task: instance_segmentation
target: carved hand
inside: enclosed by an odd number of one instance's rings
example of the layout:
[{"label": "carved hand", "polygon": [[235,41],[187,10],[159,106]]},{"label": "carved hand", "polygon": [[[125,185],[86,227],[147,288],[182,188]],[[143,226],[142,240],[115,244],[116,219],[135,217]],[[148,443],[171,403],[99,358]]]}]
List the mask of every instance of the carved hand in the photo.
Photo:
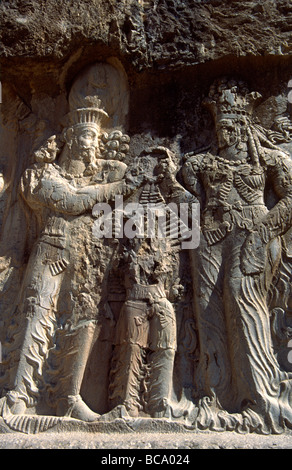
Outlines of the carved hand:
[{"label": "carved hand", "polygon": [[262,240],[261,235],[257,232],[253,232],[248,235],[244,244],[243,245],[241,253],[241,268],[243,273],[247,275],[257,274],[264,271],[265,266],[266,262],[266,244]]},{"label": "carved hand", "polygon": [[162,152],[162,155],[159,162],[159,169],[161,169],[161,176],[168,179],[169,180],[177,182],[176,181],[176,176],[177,170],[176,166],[173,161],[172,154],[169,150],[163,147],[159,147],[158,146],[157,151]]},{"label": "carved hand", "polygon": [[138,188],[142,186],[144,183],[153,182],[140,167],[138,172],[136,168],[132,168],[126,173],[125,178],[125,182],[128,188],[128,189],[133,191]]}]

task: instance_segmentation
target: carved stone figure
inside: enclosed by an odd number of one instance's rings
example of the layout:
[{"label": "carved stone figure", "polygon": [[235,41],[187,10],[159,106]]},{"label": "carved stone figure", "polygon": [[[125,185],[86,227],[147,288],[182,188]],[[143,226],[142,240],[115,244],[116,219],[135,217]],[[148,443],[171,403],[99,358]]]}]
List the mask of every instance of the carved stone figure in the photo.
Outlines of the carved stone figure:
[{"label": "carved stone figure", "polygon": [[[155,418],[170,417],[173,405],[173,383],[174,363],[177,346],[177,330],[176,315],[173,304],[170,300],[175,282],[173,271],[172,258],[174,250],[173,244],[179,243],[177,238],[171,239],[171,224],[167,214],[167,203],[170,199],[177,202],[194,198],[177,182],[175,175],[177,170],[172,160],[171,153],[164,147],[145,149],[136,160],[137,172],[141,171],[147,175],[149,182],[143,185],[137,198],[143,211],[141,223],[142,229],[138,229],[135,237],[127,240],[124,245],[124,251],[118,270],[123,272],[126,297],[117,322],[113,357],[112,362],[109,399],[112,407],[123,405],[128,415],[134,417],[145,413]],[[165,216],[164,235],[159,230],[163,230],[154,211],[151,217],[151,209],[162,212]],[[181,227],[179,240],[183,239],[185,227]]]},{"label": "carved stone figure", "polygon": [[163,416],[169,407],[171,402],[173,367],[176,348],[176,321],[174,309],[165,292],[165,278],[167,274],[167,265],[165,261],[166,251],[162,249],[163,240],[134,238],[129,248],[125,251],[126,265],[125,285],[126,289],[126,299],[119,317],[116,330],[116,338],[113,361],[110,399],[113,406],[124,405],[131,416],[138,416],[139,411],[143,410],[156,417]]},{"label": "carved stone figure", "polygon": [[[73,83],[68,98],[69,110],[63,112],[62,132],[52,132],[40,141],[43,123],[38,123],[34,136],[39,145],[33,145],[34,164],[23,166],[19,176],[17,214],[25,214],[28,243],[22,242],[17,258],[24,264],[12,277],[15,261],[4,251],[1,267],[5,327],[0,329],[4,360],[1,365],[0,429],[36,433],[59,425],[65,429],[104,430],[108,425],[140,428],[176,421],[178,426],[190,429],[234,430],[240,432],[277,433],[292,427],[292,366],[288,359],[288,342],[292,335],[291,279],[292,187],[291,122],[282,109],[268,129],[262,127],[255,109],[261,94],[249,91],[243,82],[227,79],[216,80],[205,103],[214,117],[216,138],[210,147],[202,152],[180,153],[178,133],[167,149],[170,139],[132,133],[131,140],[124,132],[128,107],[128,89],[119,63],[113,60],[86,68]],[[201,204],[201,235],[199,247],[183,242],[194,236],[187,223],[193,219],[193,202]],[[105,229],[105,205],[114,219],[111,236],[96,237],[96,228]],[[19,293],[14,300],[5,285],[21,279]],[[181,203],[188,203],[187,218],[176,212]],[[124,205],[122,218],[116,217],[122,195]],[[157,209],[165,215],[165,225],[155,217]],[[116,230],[121,222],[124,228],[121,237]],[[154,205],[154,223],[148,211]],[[139,212],[133,218],[130,207]]]},{"label": "carved stone figure", "polygon": [[[183,169],[183,175],[186,186],[201,202],[202,232],[200,247],[190,253],[194,291],[194,308],[198,332],[199,350],[199,361],[194,378],[196,390],[194,396],[197,412],[194,422],[199,429],[217,429],[265,432],[281,432],[286,426],[291,427],[292,423],[291,373],[281,368],[274,353],[270,324],[269,293],[280,263],[283,244],[282,236],[291,228],[292,178],[292,161],[290,156],[270,141],[260,127],[253,124],[253,108],[260,95],[254,92],[250,93],[244,83],[232,80],[222,79],[215,82],[211,89],[206,103],[214,117],[217,142],[209,152],[200,154],[186,154]],[[277,196],[275,204],[268,204],[265,191],[272,188]]]},{"label": "carved stone figure", "polygon": [[[105,246],[104,241],[94,241],[92,235],[92,208],[97,202],[114,200],[115,195],[128,195],[141,183],[141,175],[133,181],[126,176],[127,165],[121,161],[128,149],[129,138],[119,130],[101,136],[101,129],[117,110],[115,100],[119,85],[114,67],[109,64],[97,64],[76,81],[69,97],[70,111],[66,118],[66,126],[62,136],[53,136],[35,154],[37,162],[22,175],[20,192],[26,203],[36,215],[39,225],[39,235],[30,257],[23,282],[18,310],[25,321],[23,333],[23,341],[13,389],[2,400],[2,412],[17,415],[41,413],[43,394],[55,414],[87,421],[96,420],[99,415],[91,410],[81,398],[80,392],[85,370],[94,339],[102,327],[106,314],[106,308],[102,302],[102,292],[107,265],[105,259],[110,257],[114,250],[114,245]],[[49,380],[43,380],[46,373]]]}]

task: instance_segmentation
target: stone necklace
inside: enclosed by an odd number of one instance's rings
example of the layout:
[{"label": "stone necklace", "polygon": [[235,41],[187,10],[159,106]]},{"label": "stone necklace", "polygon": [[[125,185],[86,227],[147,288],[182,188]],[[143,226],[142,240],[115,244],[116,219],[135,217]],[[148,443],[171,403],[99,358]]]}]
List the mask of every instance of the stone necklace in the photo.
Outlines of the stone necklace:
[{"label": "stone necklace", "polygon": [[218,162],[223,163],[228,166],[238,166],[243,165],[251,161],[249,159],[237,160],[229,160],[219,156],[216,156],[214,160],[216,161],[220,161]]}]

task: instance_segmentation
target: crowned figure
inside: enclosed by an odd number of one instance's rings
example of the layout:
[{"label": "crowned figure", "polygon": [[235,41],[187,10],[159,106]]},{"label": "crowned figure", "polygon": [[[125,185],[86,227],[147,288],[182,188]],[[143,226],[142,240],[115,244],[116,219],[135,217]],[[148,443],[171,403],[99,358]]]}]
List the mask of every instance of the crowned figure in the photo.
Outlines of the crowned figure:
[{"label": "crowned figure", "polygon": [[[129,148],[129,139],[119,128],[109,134],[102,132],[121,104],[117,98],[120,76],[116,69],[108,63],[99,63],[90,67],[74,83],[69,96],[70,113],[65,117],[65,125],[62,135],[50,137],[35,153],[35,164],[24,172],[21,181],[20,193],[26,204],[38,218],[39,233],[30,256],[23,281],[18,306],[18,316],[20,320],[20,355],[14,381],[14,386],[1,401],[2,417],[45,414],[70,417],[89,422],[97,419],[99,414],[88,406],[81,396],[81,388],[93,343],[100,333],[109,315],[108,307],[103,299],[107,280],[108,264],[116,249],[113,241],[96,240],[91,232],[94,222],[92,210],[96,203],[113,201],[116,195],[127,195],[132,193],[139,184],[139,177],[127,180],[127,165],[122,160]],[[104,362],[106,368],[106,357],[111,351],[111,345],[103,344]]]},{"label": "crowned figure", "polygon": [[[201,204],[201,226],[202,234],[199,248],[190,252],[195,299],[194,308],[198,330],[199,350],[199,360],[194,379],[196,391],[194,397],[197,408],[195,423],[201,429],[247,430],[261,432],[280,432],[286,425],[292,427],[291,374],[280,367],[274,353],[271,335],[268,295],[281,260],[282,246],[282,236],[291,228],[292,188],[292,164],[291,157],[270,141],[253,120],[253,109],[260,97],[258,92],[250,92],[244,83],[226,79],[215,80],[205,103],[213,114],[217,139],[207,153],[185,155],[183,170],[184,181],[187,189],[197,197]],[[275,197],[272,204],[266,197],[267,192],[272,190]]]}]

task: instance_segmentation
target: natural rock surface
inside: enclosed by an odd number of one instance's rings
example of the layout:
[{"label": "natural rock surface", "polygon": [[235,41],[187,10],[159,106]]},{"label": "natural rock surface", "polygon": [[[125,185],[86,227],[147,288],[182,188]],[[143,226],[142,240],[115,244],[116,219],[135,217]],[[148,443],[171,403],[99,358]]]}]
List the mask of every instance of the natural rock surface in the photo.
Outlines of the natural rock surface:
[{"label": "natural rock surface", "polygon": [[1,2],[1,40],[2,57],[32,57],[62,59],[77,51],[97,44],[123,56],[139,69],[162,67],[192,65],[220,58],[229,55],[238,56],[289,55],[292,46],[290,35],[292,16],[291,6],[288,0],[272,1],[237,1],[223,2],[216,0],[205,1],[179,0],[158,0],[140,1],[134,0],[110,1],[71,1],[60,3],[53,0],[45,1],[30,1],[26,2],[14,0]]}]

